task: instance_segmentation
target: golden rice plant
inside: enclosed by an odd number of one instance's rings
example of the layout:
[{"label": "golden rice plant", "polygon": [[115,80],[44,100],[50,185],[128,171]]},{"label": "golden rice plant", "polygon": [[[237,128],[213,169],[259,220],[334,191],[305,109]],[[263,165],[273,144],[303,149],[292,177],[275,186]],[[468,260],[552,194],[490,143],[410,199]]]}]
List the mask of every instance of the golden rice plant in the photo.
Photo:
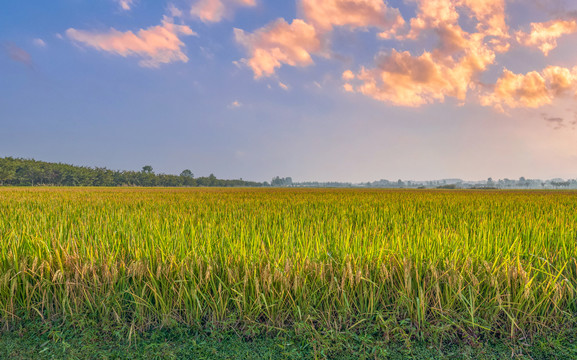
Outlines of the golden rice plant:
[{"label": "golden rice plant", "polygon": [[385,190],[65,188],[4,188],[0,192],[0,321],[6,325],[25,317],[66,318],[85,316],[137,326],[178,323],[196,326],[212,325],[241,327],[254,323],[281,330],[303,321],[322,328],[352,329],[361,324],[411,326],[423,335],[439,327],[468,334],[487,333],[530,336],[562,327],[574,320],[577,308],[575,298],[577,275],[577,192],[509,191],[419,191]]}]

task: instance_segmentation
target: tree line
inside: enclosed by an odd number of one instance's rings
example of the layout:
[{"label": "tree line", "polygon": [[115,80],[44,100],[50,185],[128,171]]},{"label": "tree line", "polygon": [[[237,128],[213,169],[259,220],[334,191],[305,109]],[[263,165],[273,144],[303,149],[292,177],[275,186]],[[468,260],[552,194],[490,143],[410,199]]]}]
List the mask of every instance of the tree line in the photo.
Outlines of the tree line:
[{"label": "tree line", "polygon": [[6,157],[0,159],[0,186],[37,186],[41,185],[48,186],[134,186],[193,187],[197,186],[218,187],[261,187],[269,184],[242,180],[230,180],[218,179],[212,173],[207,177],[201,177],[195,178],[191,170],[185,169],[180,175],[158,174],[154,173],[153,168],[149,165],[144,166],[141,171],[125,171],[112,170],[105,168],[76,166],[67,164],[46,162],[29,159]]}]

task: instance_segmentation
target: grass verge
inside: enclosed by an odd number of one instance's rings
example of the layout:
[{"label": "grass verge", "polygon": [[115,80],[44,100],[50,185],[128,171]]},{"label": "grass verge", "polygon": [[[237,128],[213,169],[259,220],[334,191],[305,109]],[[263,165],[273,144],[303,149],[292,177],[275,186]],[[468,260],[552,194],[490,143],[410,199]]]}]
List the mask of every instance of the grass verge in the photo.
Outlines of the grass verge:
[{"label": "grass verge", "polygon": [[116,325],[85,322],[45,322],[33,320],[20,322],[16,327],[0,332],[0,359],[24,359],[507,359],[577,359],[577,348],[575,333],[557,334],[553,337],[534,339],[529,343],[524,341],[492,338],[483,340],[467,338],[446,340],[428,338],[422,341],[412,340],[400,333],[388,339],[381,334],[371,332],[371,328],[363,328],[356,331],[334,332],[318,332],[303,323],[286,332],[272,333],[258,328],[246,330],[241,333],[231,330],[223,330],[207,328],[203,330],[180,326],[153,329],[143,332],[134,332],[129,328]]}]

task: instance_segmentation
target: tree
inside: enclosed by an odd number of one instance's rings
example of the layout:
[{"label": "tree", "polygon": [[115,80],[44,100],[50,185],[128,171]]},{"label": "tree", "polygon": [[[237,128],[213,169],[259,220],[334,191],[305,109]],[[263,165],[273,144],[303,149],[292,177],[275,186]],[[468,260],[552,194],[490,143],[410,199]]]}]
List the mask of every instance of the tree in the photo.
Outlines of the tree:
[{"label": "tree", "polygon": [[180,175],[155,174],[151,165],[144,166],[141,171],[118,171],[101,168],[82,167],[58,163],[50,163],[38,161],[31,159],[16,159],[8,157],[0,158],[0,185],[32,186],[36,185],[81,186],[211,186],[263,186],[262,183],[240,180],[225,180],[219,179],[213,174],[207,177],[194,178],[194,174],[188,169],[184,170]]},{"label": "tree", "polygon": [[92,183],[92,185],[97,186],[114,186],[114,172],[105,168],[95,168],[94,170],[96,171],[96,175]]},{"label": "tree", "polygon": [[527,181],[525,177],[520,177],[518,181],[518,185],[521,186],[529,186],[529,182]]},{"label": "tree", "polygon": [[181,177],[190,178],[194,178],[194,175],[191,170],[187,169],[184,169],[180,174]]},{"label": "tree", "polygon": [[291,177],[281,178],[278,175],[271,180],[271,186],[288,186],[292,185],[292,179]]},{"label": "tree", "polygon": [[8,182],[13,179],[15,175],[15,171],[6,167],[0,167],[0,185],[4,185],[5,182]]},{"label": "tree", "polygon": [[214,174],[211,173],[208,178],[208,186],[215,186],[216,184],[217,179]]}]

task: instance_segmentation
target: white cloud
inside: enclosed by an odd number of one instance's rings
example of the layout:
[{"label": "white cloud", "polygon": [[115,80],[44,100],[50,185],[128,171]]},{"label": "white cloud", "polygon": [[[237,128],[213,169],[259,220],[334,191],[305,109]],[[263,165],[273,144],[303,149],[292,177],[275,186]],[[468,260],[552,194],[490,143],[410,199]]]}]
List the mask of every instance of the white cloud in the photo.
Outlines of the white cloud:
[{"label": "white cloud", "polygon": [[130,11],[132,8],[136,1],[137,0],[116,0],[118,3],[121,9],[125,11]]},{"label": "white cloud", "polygon": [[39,38],[35,38],[33,41],[34,45],[38,46],[39,47],[46,47],[46,45],[45,41]]}]

